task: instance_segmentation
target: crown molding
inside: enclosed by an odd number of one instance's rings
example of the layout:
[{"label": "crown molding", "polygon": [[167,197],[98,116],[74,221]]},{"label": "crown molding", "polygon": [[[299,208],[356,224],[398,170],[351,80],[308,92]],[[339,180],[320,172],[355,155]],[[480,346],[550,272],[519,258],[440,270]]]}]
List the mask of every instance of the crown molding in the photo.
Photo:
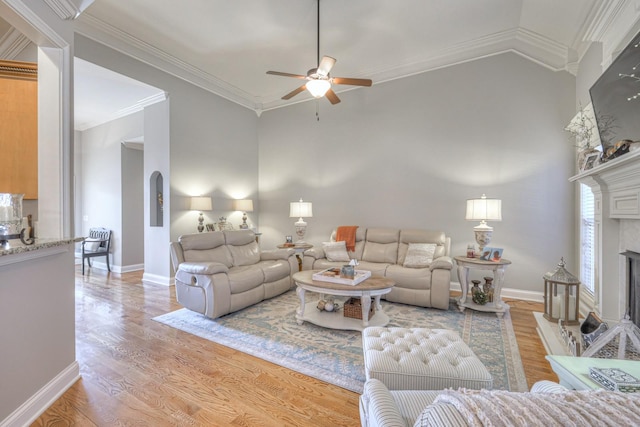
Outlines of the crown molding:
[{"label": "crown molding", "polygon": [[30,45],[31,41],[19,31],[13,27],[0,39],[0,58],[10,60],[16,57],[26,48]]},{"label": "crown molding", "polygon": [[75,32],[88,38],[178,78],[188,82],[228,100],[253,110],[257,108],[255,97],[233,86],[198,68],[178,59],[173,56],[114,27],[96,18],[88,13],[84,13],[76,22]]},{"label": "crown molding", "polygon": [[74,19],[80,15],[81,11],[71,0],[43,0],[61,19],[65,20],[69,20]]},{"label": "crown molding", "polygon": [[138,112],[143,111],[145,107],[167,99],[167,92],[160,92],[160,93],[150,96],[139,101],[132,105],[117,111],[107,117],[97,120],[81,123],[76,126],[75,130],[83,131],[97,126],[132,114]]},{"label": "crown molding", "polygon": [[[577,70],[575,59],[571,55],[576,56],[573,48],[561,44],[534,32],[521,28],[504,31],[459,44],[425,58],[418,57],[404,65],[386,64],[361,74],[372,78],[375,83],[381,83],[507,52],[513,52],[553,71],[565,71],[575,74]],[[300,102],[306,102],[314,99],[310,97],[292,101],[284,101],[278,98],[261,99],[227,83],[206,72],[187,63],[100,20],[88,13],[84,13],[76,22],[76,32],[95,41],[165,72],[240,105],[253,110],[259,115],[264,111]],[[613,0],[614,4],[629,0]],[[348,88],[338,93],[359,88]],[[585,28],[585,34],[590,31]],[[590,24],[589,29],[595,28]]]},{"label": "crown molding", "polygon": [[602,69],[605,70],[616,57],[621,46],[626,45],[635,34],[629,34],[630,30],[636,26],[640,20],[640,0],[610,0],[601,4],[597,10],[591,25],[586,32],[585,36],[585,40],[600,42],[602,43],[603,57]]}]

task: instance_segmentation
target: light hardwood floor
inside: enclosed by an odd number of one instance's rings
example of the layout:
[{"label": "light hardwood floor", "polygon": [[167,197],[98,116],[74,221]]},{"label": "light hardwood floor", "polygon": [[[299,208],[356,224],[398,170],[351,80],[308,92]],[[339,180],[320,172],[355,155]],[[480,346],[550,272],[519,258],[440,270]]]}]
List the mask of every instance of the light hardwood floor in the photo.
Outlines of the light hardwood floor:
[{"label": "light hardwood floor", "polygon": [[[357,394],[163,325],[152,320],[156,316],[179,308],[173,288],[141,284],[141,273],[107,274],[95,269],[82,277],[79,267],[76,271],[76,357],[80,365],[82,378],[51,406],[33,425],[42,426],[250,426],[360,426]],[[542,311],[542,304],[520,301],[510,301],[512,319],[529,385],[541,379],[558,380],[545,359],[545,352],[536,332],[533,311]]]}]

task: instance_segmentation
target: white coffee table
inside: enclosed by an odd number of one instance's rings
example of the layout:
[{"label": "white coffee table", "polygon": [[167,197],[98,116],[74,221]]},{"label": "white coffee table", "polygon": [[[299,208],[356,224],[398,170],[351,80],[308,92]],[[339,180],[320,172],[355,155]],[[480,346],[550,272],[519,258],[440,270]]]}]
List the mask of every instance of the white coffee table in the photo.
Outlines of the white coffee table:
[{"label": "white coffee table", "polygon": [[[390,318],[383,312],[379,297],[390,292],[395,284],[393,280],[382,277],[373,276],[356,285],[349,285],[313,280],[312,276],[317,271],[307,270],[293,274],[293,279],[297,286],[297,294],[299,298],[300,304],[296,312],[296,319],[298,324],[302,324],[306,321],[324,327],[334,329],[361,331],[368,326],[384,326],[388,324]],[[317,300],[307,302],[305,299],[306,291],[317,292],[322,300],[326,294],[336,296],[357,297],[361,299],[362,305],[362,320],[343,316],[342,306],[338,312],[329,312],[317,310]],[[370,310],[372,297],[375,299],[376,313],[368,320],[368,314]]]},{"label": "white coffee table", "polygon": [[560,384],[569,389],[584,390],[603,388],[589,376],[589,367],[606,368],[618,368],[637,378],[640,378],[640,361],[595,358],[566,356],[559,356],[547,355],[546,358],[549,362],[553,370],[558,376]]}]

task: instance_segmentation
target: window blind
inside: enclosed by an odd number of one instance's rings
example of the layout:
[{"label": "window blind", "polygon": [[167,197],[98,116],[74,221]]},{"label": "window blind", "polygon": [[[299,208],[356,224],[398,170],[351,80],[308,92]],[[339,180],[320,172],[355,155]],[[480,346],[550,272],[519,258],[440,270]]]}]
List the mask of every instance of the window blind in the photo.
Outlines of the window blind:
[{"label": "window blind", "polygon": [[584,288],[593,294],[595,291],[594,286],[595,280],[595,202],[593,193],[590,187],[584,184],[580,184],[580,243],[581,247],[580,264],[580,279]]}]

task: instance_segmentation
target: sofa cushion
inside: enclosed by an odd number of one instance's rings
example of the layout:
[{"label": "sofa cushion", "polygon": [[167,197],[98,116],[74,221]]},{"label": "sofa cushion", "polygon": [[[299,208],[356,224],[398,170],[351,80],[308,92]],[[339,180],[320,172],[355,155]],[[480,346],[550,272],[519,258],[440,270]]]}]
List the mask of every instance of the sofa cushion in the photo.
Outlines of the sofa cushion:
[{"label": "sofa cushion", "polygon": [[229,268],[234,264],[230,253],[228,249],[225,245],[224,234],[221,232],[212,232],[208,233],[204,233],[184,235],[179,237],[179,241],[182,247],[185,262],[215,262],[223,264]]},{"label": "sofa cushion", "polygon": [[405,267],[414,268],[426,268],[433,260],[437,244],[433,243],[409,243],[403,266]]},{"label": "sofa cushion", "polygon": [[328,260],[332,262],[346,262],[350,261],[350,259],[346,249],[346,241],[340,241],[338,242],[323,242],[322,244],[325,255]]},{"label": "sofa cushion", "polygon": [[267,283],[273,282],[289,276],[291,268],[288,260],[272,260],[270,261],[262,261],[257,265],[262,269],[264,276],[264,282]]},{"label": "sofa cushion", "polygon": [[233,261],[233,265],[237,267],[243,266],[254,265],[260,261],[260,252],[258,244],[254,240],[254,242],[244,245],[240,246],[226,245],[232,257]]},{"label": "sofa cushion", "polygon": [[386,269],[385,277],[393,280],[397,283],[401,283],[403,288],[409,289],[424,290],[431,288],[431,279],[432,273],[429,268],[406,268],[395,264],[393,265],[389,265]]},{"label": "sofa cushion", "polygon": [[249,266],[233,267],[229,269],[228,276],[231,294],[238,294],[252,289],[262,285],[264,281],[264,275],[262,270],[259,266]]},{"label": "sofa cushion", "polygon": [[446,255],[446,245],[447,241],[445,233],[440,231],[423,230],[415,229],[409,229],[405,230],[400,230],[397,265],[403,265],[405,260],[406,255],[410,243],[434,243],[437,245],[433,257],[435,259]]}]

